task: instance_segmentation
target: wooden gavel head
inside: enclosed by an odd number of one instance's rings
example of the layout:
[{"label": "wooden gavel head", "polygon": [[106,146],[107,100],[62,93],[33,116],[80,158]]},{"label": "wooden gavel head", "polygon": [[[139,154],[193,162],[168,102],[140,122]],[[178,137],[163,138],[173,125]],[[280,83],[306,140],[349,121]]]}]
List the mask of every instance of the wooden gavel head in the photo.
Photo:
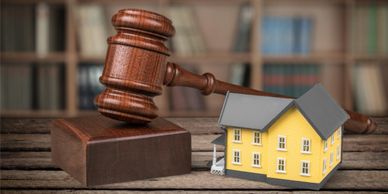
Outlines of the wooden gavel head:
[{"label": "wooden gavel head", "polygon": [[175,31],[171,21],[167,18],[161,15],[147,11],[135,9],[124,9],[115,14],[112,19],[112,23],[118,34],[108,38],[108,49],[103,73],[99,81],[106,86],[106,89],[96,97],[95,102],[99,112],[108,117],[132,123],[146,123],[157,117],[157,108],[153,100],[153,97],[162,93],[162,86],[166,71],[166,60],[169,55],[169,51],[165,44],[168,38],[174,35]]}]

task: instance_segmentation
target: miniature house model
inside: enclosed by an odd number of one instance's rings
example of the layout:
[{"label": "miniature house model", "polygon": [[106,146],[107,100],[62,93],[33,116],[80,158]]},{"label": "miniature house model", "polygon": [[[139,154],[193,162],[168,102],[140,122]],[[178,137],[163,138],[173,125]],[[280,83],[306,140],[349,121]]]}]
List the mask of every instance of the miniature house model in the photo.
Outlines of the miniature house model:
[{"label": "miniature house model", "polygon": [[225,157],[218,161],[213,157],[212,173],[241,178],[260,181],[295,188],[320,189],[334,173],[338,168],[341,162],[342,124],[349,118],[347,114],[330,96],[319,83],[298,99],[290,99],[230,93],[227,94],[218,123],[223,127],[226,133],[212,142],[216,144],[225,144]]}]

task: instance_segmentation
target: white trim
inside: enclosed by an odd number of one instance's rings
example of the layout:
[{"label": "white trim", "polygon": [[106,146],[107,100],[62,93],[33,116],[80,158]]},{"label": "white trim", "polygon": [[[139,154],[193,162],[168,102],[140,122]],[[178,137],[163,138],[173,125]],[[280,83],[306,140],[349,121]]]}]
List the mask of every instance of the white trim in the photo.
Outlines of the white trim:
[{"label": "white trim", "polygon": [[[238,143],[242,143],[242,132],[241,128],[232,128],[233,130],[233,141],[231,142]],[[236,140],[236,131],[238,131],[239,135],[239,140]]]},{"label": "white trim", "polygon": [[[303,176],[310,176],[310,170],[311,172],[310,168],[311,170],[310,165],[310,161],[306,160],[301,160],[300,166],[301,164],[300,168],[301,166],[300,171],[300,175]],[[303,164],[306,163],[307,165],[307,172],[309,173],[305,174],[307,173],[303,173]]]},{"label": "white trim", "polygon": [[[287,140],[286,136],[282,135],[278,135],[277,148],[278,151],[287,151]],[[281,148],[279,147],[280,143],[280,138],[284,138],[284,148]]]},{"label": "white trim", "polygon": [[329,162],[330,167],[333,165],[334,161],[334,154],[335,153],[331,152],[330,151]]},{"label": "white trim", "polygon": [[339,160],[340,160],[341,154],[341,149],[339,148],[342,148],[338,145],[336,149],[337,154],[336,155],[336,159]]},{"label": "white trim", "polygon": [[326,165],[327,162],[325,157],[323,160],[322,173],[325,174],[327,170],[327,163]]},{"label": "white trim", "polygon": [[[255,167],[260,168],[261,166],[261,154],[258,152],[253,152],[252,155],[252,167]],[[258,165],[254,164],[255,158],[255,157],[253,156],[258,155]]]},{"label": "white trim", "polygon": [[335,141],[335,137],[334,139],[335,134],[334,133],[331,137],[331,145],[333,145]]},{"label": "white trim", "polygon": [[340,139],[341,139],[342,133],[342,127],[343,126],[339,127],[337,134],[337,138]]},{"label": "white trim", "polygon": [[[262,133],[258,131],[253,131],[252,136],[252,144],[255,145],[262,145]],[[259,143],[256,143],[255,140],[255,134],[259,134]]]},{"label": "white trim", "polygon": [[323,140],[324,142],[323,141],[323,146],[324,150],[322,151],[326,152],[328,149],[328,147],[327,140]]},{"label": "white trim", "polygon": [[[233,149],[232,152],[232,164],[241,165],[241,157],[242,159],[241,155],[241,151],[237,149]],[[239,154],[238,159],[240,161],[236,162],[235,161],[235,155],[236,152]]]},{"label": "white trim", "polygon": [[[301,147],[301,153],[306,154],[311,154],[311,140],[309,138],[303,137],[302,136]],[[308,151],[305,151],[304,148],[304,142],[307,141],[308,143]]]},{"label": "white trim", "polygon": [[[277,160],[276,167],[276,171],[277,173],[281,173],[285,174],[286,172],[286,159],[281,157],[278,157]],[[283,167],[284,165],[284,170],[279,170],[279,161],[282,160],[284,161]]]}]

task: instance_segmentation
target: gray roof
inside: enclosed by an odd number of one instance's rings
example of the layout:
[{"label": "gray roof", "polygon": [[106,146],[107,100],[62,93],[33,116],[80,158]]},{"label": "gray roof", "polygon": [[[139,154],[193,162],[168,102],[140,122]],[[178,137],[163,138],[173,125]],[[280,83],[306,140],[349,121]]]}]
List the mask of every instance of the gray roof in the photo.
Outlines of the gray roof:
[{"label": "gray roof", "polygon": [[293,99],[277,98],[261,96],[233,93],[228,92],[225,99],[221,114],[219,119],[219,123],[226,126],[241,127],[253,129],[264,130],[269,123],[276,118],[279,113],[283,111],[287,106],[289,106]]},{"label": "gray roof", "polygon": [[221,145],[225,145],[225,140],[226,136],[224,132],[223,134],[218,137],[211,142],[212,144]]},{"label": "gray roof", "polygon": [[349,118],[348,114],[336,103],[320,84],[317,84],[298,99],[289,99],[274,97],[269,97],[232,93],[228,93],[225,99],[221,114],[219,120],[219,124],[232,127],[246,128],[263,131],[269,128],[273,122],[292,106],[296,106],[301,112],[322,139],[326,139],[340,126]]},{"label": "gray roof", "polygon": [[318,84],[315,86],[299,98],[295,100],[296,105],[301,112],[317,132],[323,139],[327,139],[333,132],[345,122],[349,119],[349,116],[336,102],[325,90],[321,84]]}]

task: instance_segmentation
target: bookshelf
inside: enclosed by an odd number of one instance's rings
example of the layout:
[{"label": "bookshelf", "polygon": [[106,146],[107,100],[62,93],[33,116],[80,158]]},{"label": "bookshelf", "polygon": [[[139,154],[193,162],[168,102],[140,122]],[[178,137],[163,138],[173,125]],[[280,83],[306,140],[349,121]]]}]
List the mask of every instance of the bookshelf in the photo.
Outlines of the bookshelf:
[{"label": "bookshelf", "polygon": [[[258,90],[265,88],[265,76],[264,68],[281,64],[292,64],[296,66],[300,64],[318,64],[320,68],[318,78],[325,86],[338,102],[349,109],[357,109],[354,91],[354,70],[359,62],[371,62],[386,66],[388,62],[388,53],[355,52],[352,48],[355,42],[352,30],[358,7],[365,7],[375,3],[382,6],[388,6],[388,1],[378,1],[342,0],[330,1],[318,0],[314,1],[302,0],[251,0],[225,1],[217,0],[213,1],[179,0],[148,0],[144,1],[126,0],[113,1],[103,0],[3,0],[1,5],[24,6],[36,6],[40,3],[64,7],[63,24],[64,33],[59,33],[63,41],[63,48],[41,54],[32,49],[25,51],[1,51],[1,65],[21,63],[36,66],[40,64],[48,64],[63,65],[64,80],[61,86],[64,91],[63,107],[52,110],[43,110],[35,105],[26,110],[1,110],[1,117],[15,117],[19,116],[32,117],[69,117],[83,115],[94,114],[93,111],[80,109],[80,89],[79,68],[93,64],[101,67],[105,58],[103,54],[89,56],[82,54],[82,44],[86,41],[80,40],[81,22],[80,16],[77,11],[81,7],[98,6],[103,10],[107,35],[113,34],[109,21],[112,14],[116,9],[134,7],[148,9],[170,16],[171,7],[191,7],[197,33],[201,35],[207,49],[194,53],[185,53],[173,52],[169,60],[181,64],[193,66],[194,70],[203,73],[208,70],[222,80],[230,81],[234,64],[249,64],[250,70],[249,86]],[[310,51],[306,54],[293,53],[269,54],[263,51],[259,42],[263,42],[263,22],[266,15],[286,17],[313,17],[313,25]],[[165,87],[162,95],[155,100],[162,116],[217,116],[223,100],[223,96],[215,95],[202,98],[206,103],[206,109],[196,110],[171,110],[171,96],[175,91]],[[249,43],[246,50],[235,50],[234,46],[239,32],[240,12],[242,5],[249,5],[251,12]],[[179,34],[172,39],[178,42]],[[104,43],[105,38],[101,38],[100,43]],[[387,89],[387,82],[382,86]],[[176,25],[178,34],[180,27]],[[170,46],[174,47],[174,42]]]}]

